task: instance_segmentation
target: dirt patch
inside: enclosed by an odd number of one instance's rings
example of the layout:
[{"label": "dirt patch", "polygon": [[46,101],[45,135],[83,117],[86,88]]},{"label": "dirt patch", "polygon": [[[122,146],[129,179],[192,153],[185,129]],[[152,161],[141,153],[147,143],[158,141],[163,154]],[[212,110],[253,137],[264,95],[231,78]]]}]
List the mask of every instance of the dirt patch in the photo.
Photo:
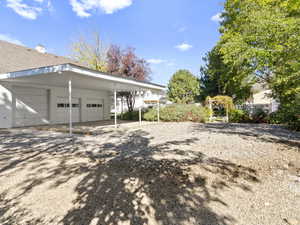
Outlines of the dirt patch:
[{"label": "dirt patch", "polygon": [[142,224],[201,224],[222,225],[241,224],[245,225],[270,224],[286,224],[299,220],[300,196],[300,168],[299,133],[293,133],[280,127],[261,125],[174,123],[162,123],[143,127],[104,133],[92,136],[76,135],[72,140],[65,135],[54,132],[27,130],[0,133],[0,224]]}]

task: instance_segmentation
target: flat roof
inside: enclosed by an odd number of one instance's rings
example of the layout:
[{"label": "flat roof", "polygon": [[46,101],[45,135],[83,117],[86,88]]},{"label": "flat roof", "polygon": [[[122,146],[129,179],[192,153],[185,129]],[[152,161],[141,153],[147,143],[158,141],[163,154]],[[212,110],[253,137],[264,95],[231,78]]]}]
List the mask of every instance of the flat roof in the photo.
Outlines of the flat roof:
[{"label": "flat roof", "polygon": [[19,71],[9,72],[4,74],[0,74],[0,80],[12,80],[16,78],[24,78],[29,76],[33,76],[53,73],[72,72],[83,76],[87,76],[101,79],[109,81],[136,86],[143,88],[155,89],[161,91],[162,91],[166,88],[165,86],[146,81],[141,81],[131,78],[102,72],[85,67],[70,63],[64,63],[66,64],[61,64],[42,67],[23,70]]}]

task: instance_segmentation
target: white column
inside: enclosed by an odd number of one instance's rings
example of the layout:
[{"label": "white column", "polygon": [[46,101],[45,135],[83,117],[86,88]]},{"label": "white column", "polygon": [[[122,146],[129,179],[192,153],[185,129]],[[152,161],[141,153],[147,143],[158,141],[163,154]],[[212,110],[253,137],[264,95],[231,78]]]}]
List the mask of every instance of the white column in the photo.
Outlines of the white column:
[{"label": "white column", "polygon": [[118,91],[114,90],[114,123],[116,129],[117,127],[117,92]]},{"label": "white column", "polygon": [[226,122],[229,123],[229,108],[228,110],[229,105],[227,103],[226,106]]},{"label": "white column", "polygon": [[68,83],[69,95],[69,135],[72,136],[72,82],[70,79]]},{"label": "white column", "polygon": [[159,124],[160,120],[160,103],[158,98],[157,105],[157,121]]},{"label": "white column", "polygon": [[123,113],[124,109],[123,110],[124,100],[122,95],[121,100],[121,114],[123,117]]},{"label": "white column", "polygon": [[213,115],[212,102],[212,101],[209,97],[209,105],[210,113],[209,122],[212,122]]},{"label": "white column", "polygon": [[141,102],[140,103],[139,110],[139,123],[141,127],[142,124],[142,101],[143,102],[142,100],[142,98],[141,91],[139,91],[139,97]]}]

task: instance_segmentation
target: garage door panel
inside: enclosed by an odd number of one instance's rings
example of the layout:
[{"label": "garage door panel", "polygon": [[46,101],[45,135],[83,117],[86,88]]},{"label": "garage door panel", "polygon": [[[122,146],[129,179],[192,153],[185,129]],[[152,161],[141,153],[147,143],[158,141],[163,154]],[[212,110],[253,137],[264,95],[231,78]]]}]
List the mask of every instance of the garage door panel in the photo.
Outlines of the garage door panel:
[{"label": "garage door panel", "polygon": [[49,105],[48,100],[48,91],[45,89],[36,88],[28,87],[18,87],[13,88],[16,99],[15,112],[15,116],[14,120],[16,126],[29,126],[36,125],[45,124],[49,123],[48,118]]},{"label": "garage door panel", "polygon": [[[56,111],[56,122],[59,123],[68,123],[69,121],[69,101],[68,97],[59,97],[57,98]],[[72,98],[72,106],[73,104],[72,111],[72,122],[80,122],[80,99],[78,98]],[[76,104],[76,107],[74,107],[74,104]]]},{"label": "garage door panel", "polygon": [[103,99],[93,98],[88,98],[86,102],[87,122],[88,121],[94,121],[103,120],[103,113],[104,101]]}]

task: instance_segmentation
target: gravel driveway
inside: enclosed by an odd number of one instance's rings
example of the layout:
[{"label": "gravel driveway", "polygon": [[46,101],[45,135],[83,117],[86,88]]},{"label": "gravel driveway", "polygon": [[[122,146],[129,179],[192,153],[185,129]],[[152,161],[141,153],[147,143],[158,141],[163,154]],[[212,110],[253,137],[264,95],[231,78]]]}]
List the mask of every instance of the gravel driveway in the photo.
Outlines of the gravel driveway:
[{"label": "gravel driveway", "polygon": [[300,135],[276,126],[239,124],[162,123],[135,128],[112,131],[107,130],[97,136],[85,136],[77,135],[72,140],[63,134],[46,131],[22,130],[0,130],[0,224],[39,224],[90,225],[123,224],[180,225],[273,225],[300,224]]}]

